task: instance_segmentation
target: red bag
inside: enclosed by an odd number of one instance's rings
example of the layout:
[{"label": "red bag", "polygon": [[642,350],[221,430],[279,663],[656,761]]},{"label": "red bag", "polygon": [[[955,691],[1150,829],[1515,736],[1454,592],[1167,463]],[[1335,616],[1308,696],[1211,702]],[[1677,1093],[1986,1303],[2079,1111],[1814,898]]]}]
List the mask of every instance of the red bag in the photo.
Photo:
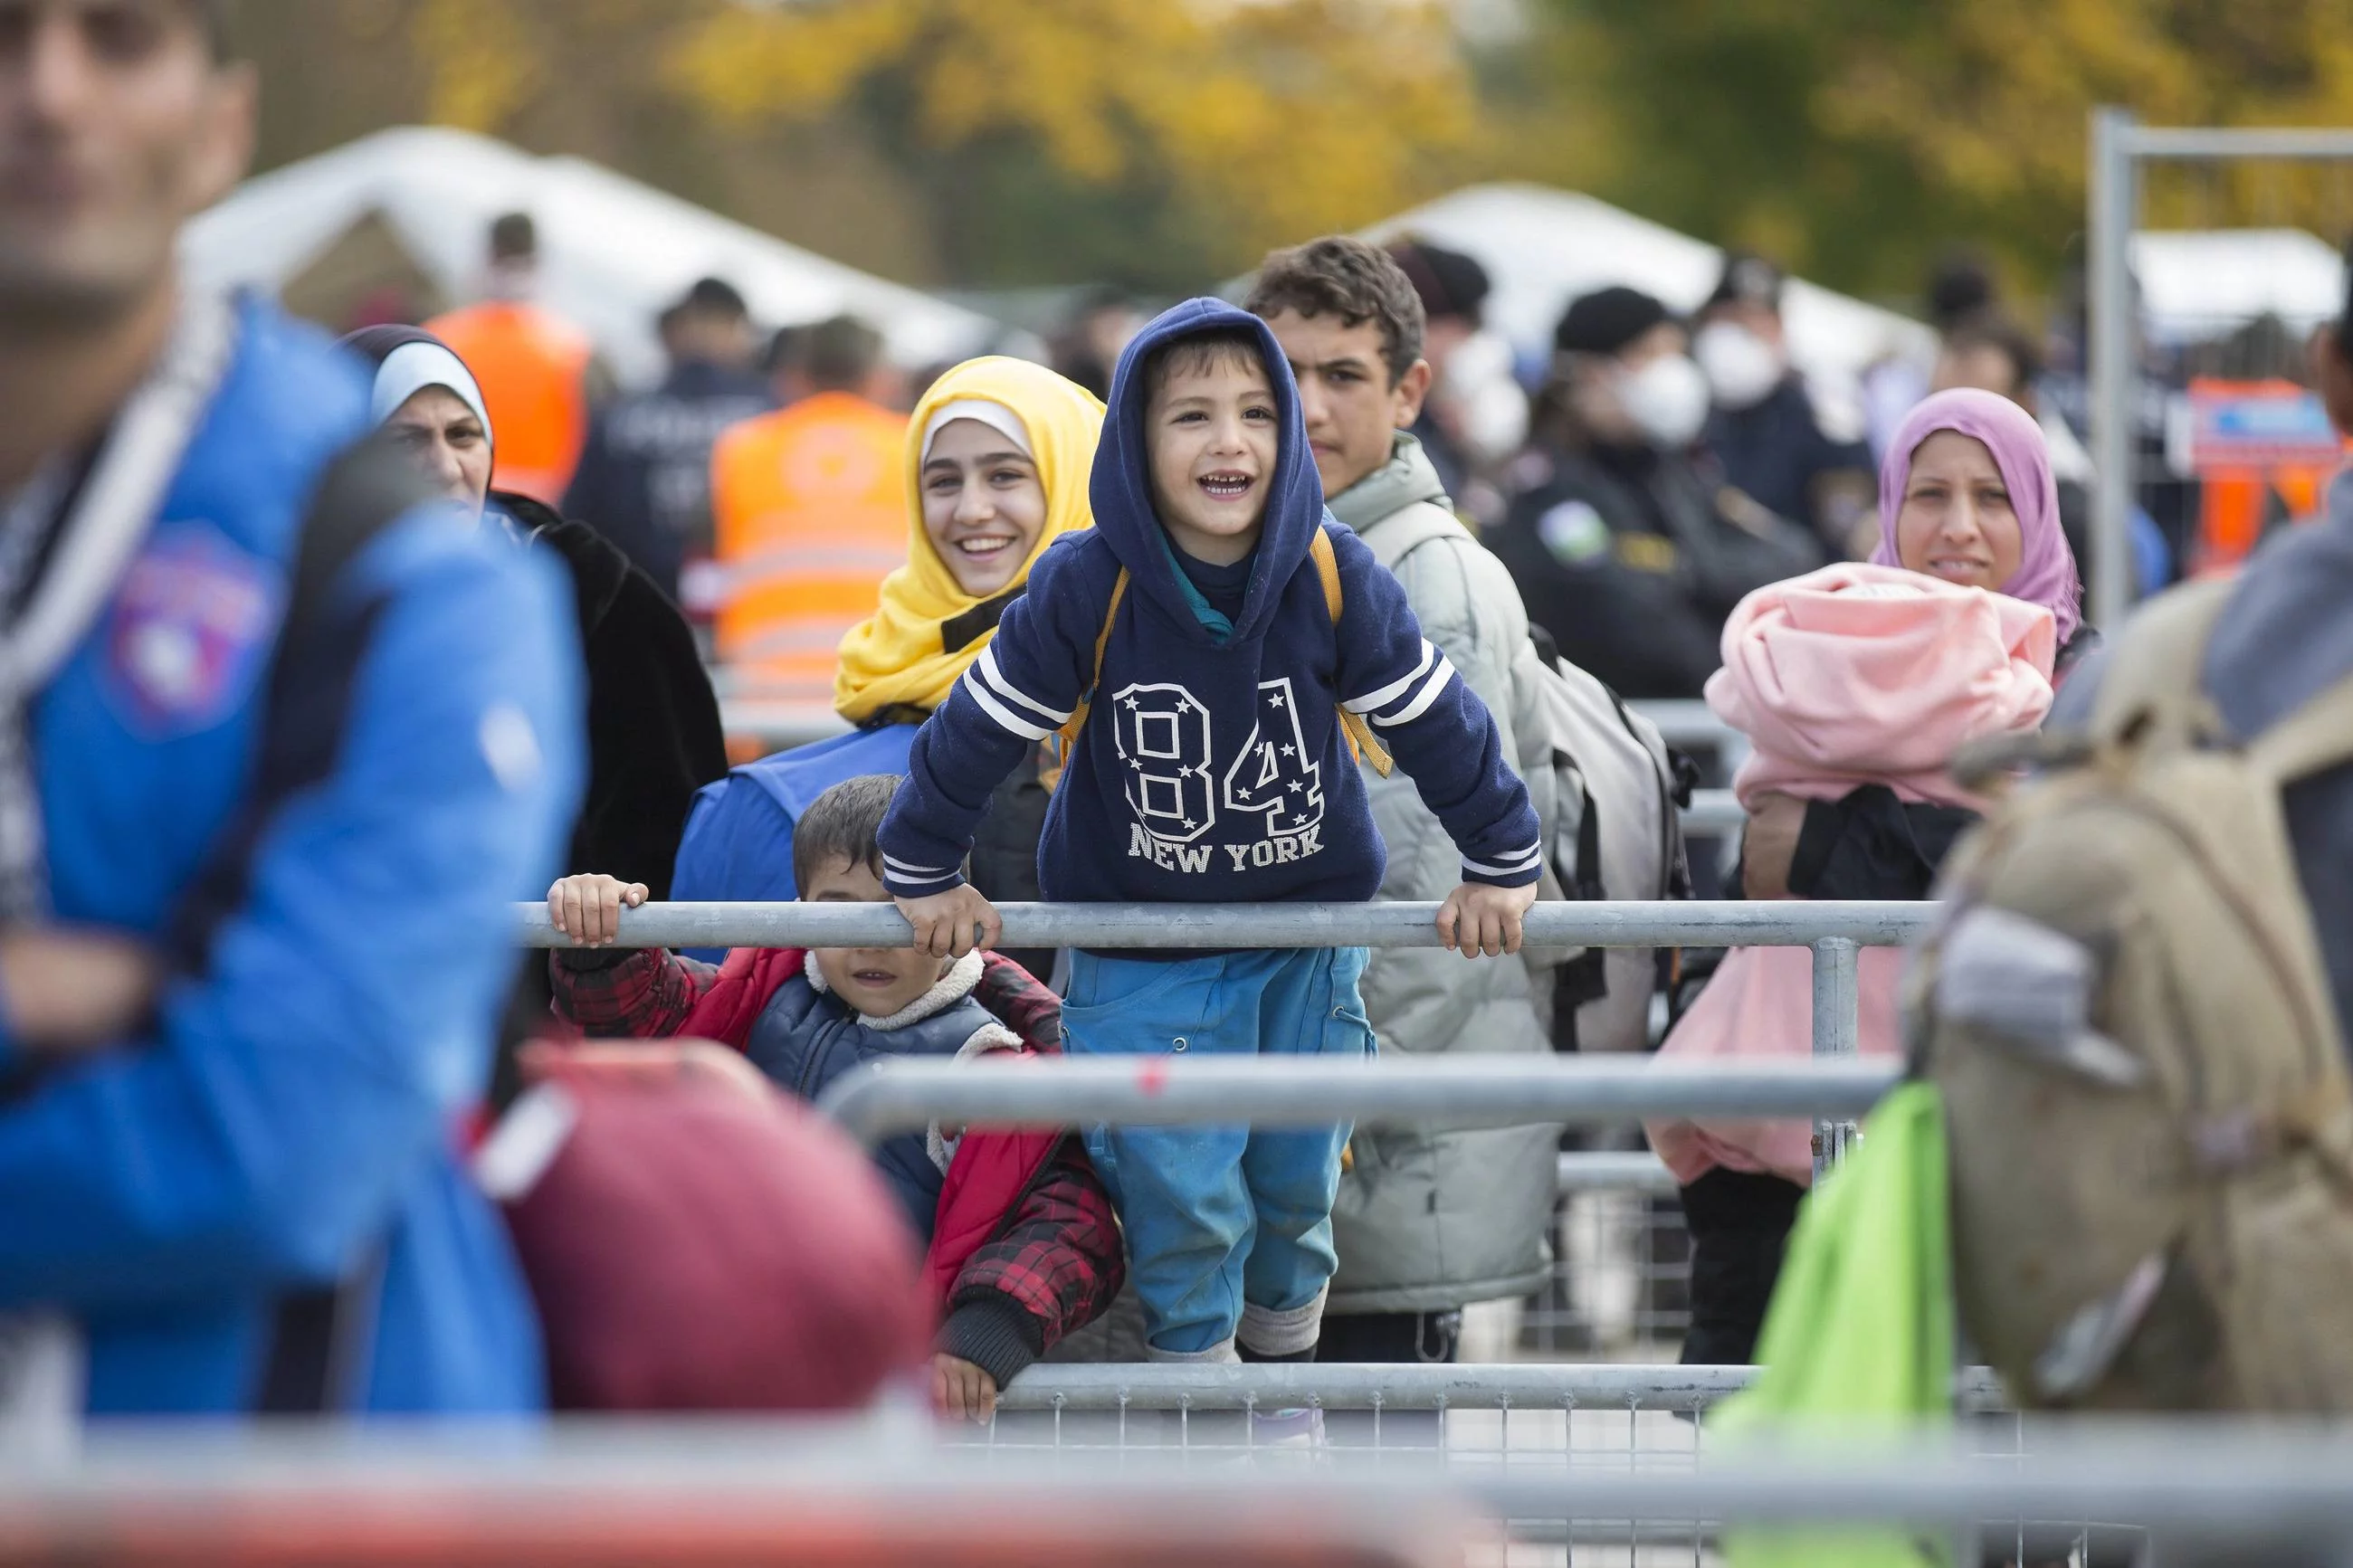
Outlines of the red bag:
[{"label": "red bag", "polygon": [[918,1250],[888,1189],[856,1143],[790,1099],[688,1070],[689,1055],[671,1045],[644,1047],[652,1072],[565,1072],[521,1098],[484,1144],[476,1164],[485,1188],[502,1204],[545,1331],[551,1398],[557,1409],[612,1411],[834,1410],[864,1405],[888,1378],[922,1363],[934,1325]]}]

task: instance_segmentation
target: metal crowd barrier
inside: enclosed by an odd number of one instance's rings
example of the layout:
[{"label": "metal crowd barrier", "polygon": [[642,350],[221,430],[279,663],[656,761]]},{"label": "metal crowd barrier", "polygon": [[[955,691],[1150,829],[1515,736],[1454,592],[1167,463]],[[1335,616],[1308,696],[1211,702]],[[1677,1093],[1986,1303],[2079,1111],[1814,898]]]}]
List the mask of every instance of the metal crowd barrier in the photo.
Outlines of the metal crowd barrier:
[{"label": "metal crowd barrier", "polygon": [[[850,727],[827,701],[764,692],[756,684],[737,679],[723,666],[711,671],[720,695],[723,725],[728,734],[780,751],[843,733]],[[1704,700],[1634,700],[1628,707],[1653,721],[1670,745],[1684,748],[1746,748],[1746,739],[1718,718]]]},{"label": "metal crowd barrier", "polygon": [[2000,1418],[1940,1434],[1888,1427],[1778,1433],[1723,1452],[1689,1439],[1680,1452],[1537,1440],[1480,1451],[1454,1443],[1430,1456],[1334,1444],[1316,1464],[1288,1449],[1139,1454],[941,1445],[888,1415],[829,1422],[643,1421],[559,1424],[550,1432],[454,1428],[95,1435],[70,1461],[0,1468],[0,1564],[73,1563],[90,1568],[430,1563],[651,1568],[795,1563],[802,1568],[1114,1562],[1145,1568],[1561,1562],[1530,1553],[1538,1542],[1569,1546],[1568,1563],[1702,1563],[1728,1527],[1870,1525],[1969,1539],[1955,1561],[2113,1562],[2148,1549],[2166,1566],[2261,1563],[2267,1568],[2341,1567],[2353,1542],[2353,1431],[2309,1423],[2153,1422],[2117,1426]]},{"label": "metal crowd barrier", "polygon": [[[1901,944],[1928,929],[1936,906],[1905,902],[1698,902],[1540,901],[1525,919],[1524,940],[1539,948],[1751,945],[1810,947],[1813,954],[1812,1062],[1677,1070],[1672,1064],[1569,1058],[1537,1063],[1483,1058],[1331,1068],[1294,1062],[1191,1063],[1161,1081],[1165,1062],[1066,1062],[1047,1072],[999,1077],[908,1062],[881,1063],[839,1082],[828,1101],[850,1126],[871,1131],[949,1118],[1043,1117],[1054,1125],[1147,1113],[1193,1120],[1429,1120],[1442,1112],[1490,1125],[1656,1115],[1815,1115],[1817,1173],[1834,1163],[1848,1131],[1843,1121],[1873,1102],[1892,1080],[1892,1068],[1818,1059],[1853,1058],[1857,1047],[1859,946]],[[1389,901],[1335,904],[1003,904],[1003,946],[1037,948],[1437,947],[1436,903]],[[660,903],[621,911],[619,946],[909,946],[913,930],[892,905],[745,903]],[[517,910],[527,945],[569,946],[538,905]]]}]

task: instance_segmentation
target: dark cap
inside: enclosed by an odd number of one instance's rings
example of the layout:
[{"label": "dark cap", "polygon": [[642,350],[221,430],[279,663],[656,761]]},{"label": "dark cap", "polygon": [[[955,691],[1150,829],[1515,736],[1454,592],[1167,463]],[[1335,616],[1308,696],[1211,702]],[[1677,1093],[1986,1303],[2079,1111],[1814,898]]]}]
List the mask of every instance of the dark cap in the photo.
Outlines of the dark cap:
[{"label": "dark cap", "polygon": [[1485,268],[1471,256],[1417,239],[1406,239],[1389,246],[1389,254],[1412,284],[1429,321],[1457,317],[1479,325],[1484,300],[1491,291],[1491,282]]},{"label": "dark cap", "polygon": [[704,277],[695,281],[671,309],[672,313],[691,312],[705,315],[723,315],[741,319],[749,317],[747,302],[738,289],[723,279],[714,277]]},{"label": "dark cap", "polygon": [[1653,296],[1631,288],[1613,286],[1585,294],[1573,300],[1561,318],[1555,333],[1555,347],[1561,352],[1615,355],[1653,329],[1672,318],[1664,304]]},{"label": "dark cap", "polygon": [[498,216],[490,226],[489,250],[492,261],[535,258],[538,251],[538,239],[535,223],[531,214],[516,211]]},{"label": "dark cap", "polygon": [[1728,251],[1720,279],[1703,309],[1735,303],[1758,306],[1778,311],[1785,276],[1780,267],[1753,252]]}]

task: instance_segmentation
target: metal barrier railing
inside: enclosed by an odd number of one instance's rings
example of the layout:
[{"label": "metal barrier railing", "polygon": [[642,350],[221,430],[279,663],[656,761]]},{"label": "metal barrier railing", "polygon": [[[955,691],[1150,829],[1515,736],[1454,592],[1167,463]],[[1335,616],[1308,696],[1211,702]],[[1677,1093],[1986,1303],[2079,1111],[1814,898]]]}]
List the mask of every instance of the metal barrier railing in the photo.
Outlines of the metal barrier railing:
[{"label": "metal barrier railing", "polygon": [[1669,1193],[1677,1189],[1672,1174],[1656,1155],[1645,1152],[1561,1153],[1557,1168],[1558,1192],[1564,1194],[1589,1192],[1630,1192]]},{"label": "metal barrier railing", "polygon": [[[1933,903],[1855,901],[1686,902],[1542,901],[1527,913],[1524,938],[1533,947],[1810,946],[1813,955],[1812,1055],[1851,1058],[1857,1049],[1859,946],[1902,944],[1926,931],[1936,915]],[[1406,1081],[1387,1083],[1380,1072],[1472,1064],[1397,1064],[1296,1079],[1282,1104],[1260,1099],[1282,1080],[1262,1075],[1228,1080],[1200,1072],[1218,1064],[1188,1063],[1182,1095],[1139,1093],[1137,1081],[1161,1069],[1152,1063],[1062,1064],[1063,1068],[1096,1068],[1096,1077],[1065,1077],[1054,1100],[1020,1102],[1042,1085],[1037,1074],[1000,1082],[957,1073],[924,1077],[921,1063],[889,1063],[837,1085],[845,1115],[965,1117],[1055,1111],[1064,1124],[1184,1104],[1217,1107],[1213,1120],[1242,1120],[1254,1104],[1281,1116],[1324,1120],[1397,1114],[1415,1121]],[[1336,904],[1002,904],[1003,946],[1037,948],[1262,948],[1312,946],[1437,947],[1436,903],[1388,901]],[[1819,1084],[1720,1068],[1712,1092],[1706,1076],[1657,1074],[1607,1089],[1606,1071],[1577,1084],[1567,1062],[1504,1065],[1523,1075],[1505,1085],[1466,1078],[1465,1091],[1488,1098],[1462,1108],[1495,1125],[1637,1115],[1790,1115],[1817,1112],[1816,1173],[1836,1162],[1849,1131],[1841,1118],[1874,1100],[1889,1080],[1884,1069],[1842,1079],[1828,1062]],[[625,946],[908,946],[913,930],[891,905],[672,902],[621,911],[618,943]],[[530,946],[570,946],[538,905],[518,906],[522,940]],[[1509,1110],[1499,1097],[1506,1091],[1549,1097]],[[1255,1076],[1287,1065],[1256,1060],[1241,1065]]]},{"label": "metal barrier railing", "polygon": [[[1466,1364],[1062,1364],[1044,1363],[1018,1373],[1001,1394],[1000,1409],[1021,1411],[1218,1410],[1308,1407],[1344,1411],[1553,1410],[1571,1409],[1701,1411],[1750,1386],[1758,1373],[1754,1366],[1526,1363]],[[2007,1394],[1989,1368],[1965,1369],[1955,1393],[1963,1410],[1996,1411],[2007,1408]]]},{"label": "metal barrier railing", "polygon": [[[1683,1429],[1683,1446],[1580,1444],[1557,1412],[1533,1412],[1522,1440],[1472,1448],[1468,1412],[1449,1417],[1440,1449],[1425,1457],[1333,1445],[1322,1465],[1279,1447],[1198,1465],[1192,1455],[940,1447],[886,1419],[795,1423],[687,1421],[565,1424],[545,1434],[426,1426],[393,1429],[93,1436],[71,1461],[0,1470],[0,1560],[128,1567],[414,1563],[675,1568],[675,1564],[1124,1563],[1145,1567],[1386,1563],[1332,1536],[1332,1521],[1442,1549],[1416,1561],[1507,1561],[1494,1547],[1497,1524],[1515,1542],[1615,1542],[1624,1563],[1696,1561],[1727,1526],[1871,1524],[1971,1533],[1961,1561],[2062,1562],[2083,1545],[2153,1546],[2165,1564],[2342,1565],[2353,1542],[2353,1433],[2339,1425],[2177,1422],[2089,1426],[2004,1417],[1940,1435],[1876,1426],[1839,1438],[1818,1428],[1762,1436],[1732,1452],[1701,1451],[1683,1423],[1661,1411],[1652,1430]],[[1436,1519],[1450,1522],[1448,1542],[1419,1533]]]},{"label": "metal barrier railing", "polygon": [[[1374,901],[1352,903],[1192,904],[1004,903],[1003,945],[1015,948],[1080,947],[1096,951],[1129,948],[1438,947],[1435,902]],[[1932,903],[1862,901],[1546,901],[1530,910],[1524,926],[1526,943],[1537,948],[1719,946],[1808,946],[1852,951],[1858,945],[1900,945],[1926,931],[1936,914]],[[912,929],[888,904],[816,904],[784,902],[657,903],[621,911],[617,946],[908,946]],[[543,904],[517,906],[522,942],[543,948],[572,945],[550,925]]]},{"label": "metal barrier railing", "polygon": [[[845,732],[851,727],[827,702],[763,691],[757,684],[742,680],[723,665],[710,671],[720,696],[723,726],[728,735],[777,750],[790,749]],[[1746,749],[1746,739],[1718,718],[1704,701],[1695,700],[1630,701],[1629,708],[1652,721],[1669,744],[1683,748]]]},{"label": "metal barrier railing", "polygon": [[1082,1058],[1029,1064],[1025,1070],[983,1071],[939,1058],[889,1058],[849,1068],[830,1084],[817,1104],[853,1135],[868,1141],[938,1123],[1045,1129],[1107,1122],[1127,1125],[1244,1124],[1278,1127],[1344,1121],[1459,1128],[1559,1123],[1614,1123],[1654,1118],[1807,1118],[1844,1121],[1862,1115],[1899,1081],[1903,1064],[1890,1060],[1799,1060],[1728,1065],[1607,1058],[1466,1057],[1345,1062],[1288,1057],[1198,1059]]}]

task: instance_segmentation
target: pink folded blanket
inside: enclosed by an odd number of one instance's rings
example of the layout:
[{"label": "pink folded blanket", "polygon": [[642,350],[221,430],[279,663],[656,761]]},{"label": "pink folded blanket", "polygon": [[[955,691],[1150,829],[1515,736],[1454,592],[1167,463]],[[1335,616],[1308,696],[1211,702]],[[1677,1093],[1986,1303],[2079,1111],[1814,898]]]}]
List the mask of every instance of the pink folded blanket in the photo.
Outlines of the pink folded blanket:
[{"label": "pink folded blanket", "polygon": [[[2052,703],[2056,622],[2050,609],[1890,566],[1840,564],[1754,592],[1735,609],[1723,636],[1724,665],[1705,688],[1712,710],[1751,740],[1755,751],[1734,782],[1744,806],[1768,792],[1809,799],[1838,799],[1863,784],[1885,784],[1908,802],[1978,807],[1981,803],[1955,785],[1946,769],[1957,747],[1976,737],[2037,728]],[[1811,1054],[1811,957],[1804,948],[1735,949],[1667,1038],[1661,1054],[1683,1058],[1802,1057]],[[1683,1185],[1717,1165],[1810,1183],[1811,1130],[1804,1121],[1651,1122],[1650,1141]],[[1866,1054],[1894,1054],[1901,951],[1870,947],[1860,955],[1860,1049]]]}]

